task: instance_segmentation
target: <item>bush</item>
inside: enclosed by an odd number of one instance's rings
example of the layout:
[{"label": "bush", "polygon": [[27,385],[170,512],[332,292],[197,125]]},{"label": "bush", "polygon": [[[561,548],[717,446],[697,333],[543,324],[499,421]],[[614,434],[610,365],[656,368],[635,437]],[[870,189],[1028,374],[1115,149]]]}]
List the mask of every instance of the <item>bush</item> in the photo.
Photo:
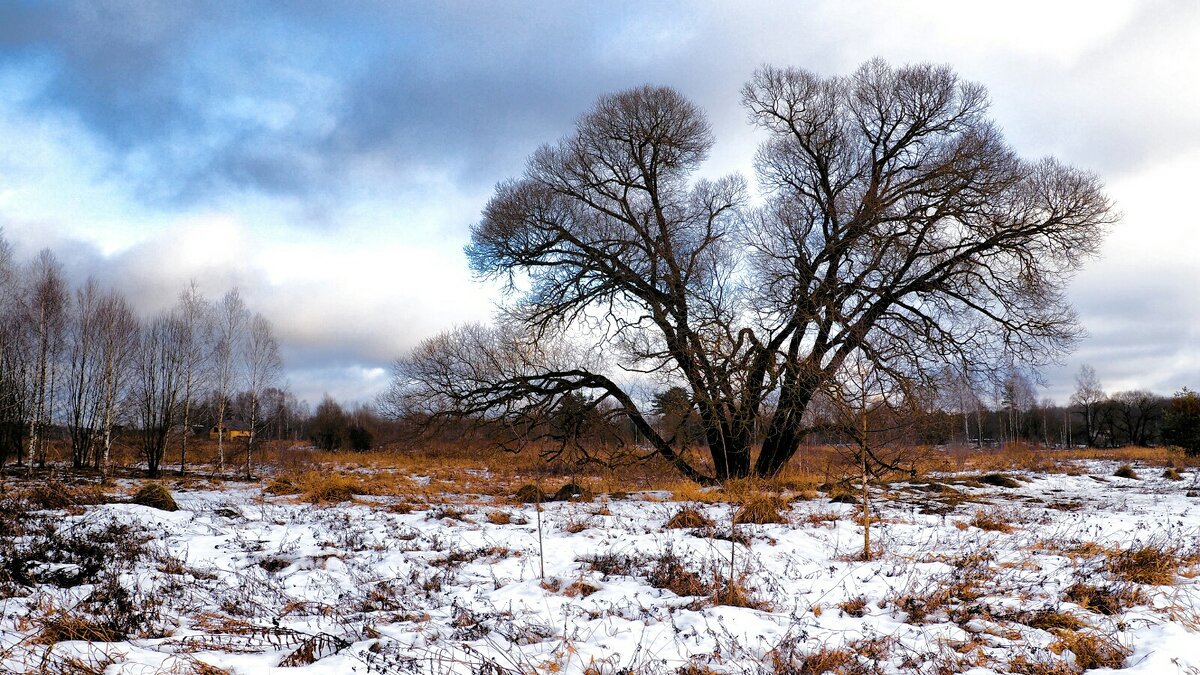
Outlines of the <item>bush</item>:
[{"label": "bush", "polygon": [[170,492],[160,483],[144,483],[132,497],[132,503],[170,512],[178,511],[178,507]]}]

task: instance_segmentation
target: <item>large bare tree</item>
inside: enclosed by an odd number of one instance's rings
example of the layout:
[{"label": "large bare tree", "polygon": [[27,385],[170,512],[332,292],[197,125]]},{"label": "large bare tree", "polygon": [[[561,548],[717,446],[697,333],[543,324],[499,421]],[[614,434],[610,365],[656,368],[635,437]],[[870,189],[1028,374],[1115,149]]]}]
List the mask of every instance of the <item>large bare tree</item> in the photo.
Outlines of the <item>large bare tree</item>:
[{"label": "large bare tree", "polygon": [[[500,184],[473,230],[468,259],[478,276],[506,281],[509,292],[496,329],[465,328],[431,339],[397,362],[387,407],[431,418],[468,414],[519,429],[578,391],[628,418],[653,449],[686,475],[703,483],[747,475],[774,476],[794,456],[809,429],[808,404],[852,356],[867,359],[882,377],[919,377],[948,363],[970,365],[971,375],[998,370],[1014,359],[1035,365],[1060,356],[1078,336],[1077,318],[1064,300],[1063,285],[1097,247],[1115,215],[1097,177],[1049,158],[1030,162],[1017,156],[988,117],[985,88],[959,79],[949,67],[918,65],[897,68],[872,60],[847,77],[822,77],[800,69],[762,68],[741,91],[751,122],[768,134],[756,158],[762,205],[749,209],[746,184],[737,176],[708,180],[694,178],[714,141],[702,111],[670,88],[642,87],[603,97],[564,140],[536,151],[523,177]],[[711,467],[698,467],[656,432],[629,386],[632,372],[686,387],[705,431]]]}]

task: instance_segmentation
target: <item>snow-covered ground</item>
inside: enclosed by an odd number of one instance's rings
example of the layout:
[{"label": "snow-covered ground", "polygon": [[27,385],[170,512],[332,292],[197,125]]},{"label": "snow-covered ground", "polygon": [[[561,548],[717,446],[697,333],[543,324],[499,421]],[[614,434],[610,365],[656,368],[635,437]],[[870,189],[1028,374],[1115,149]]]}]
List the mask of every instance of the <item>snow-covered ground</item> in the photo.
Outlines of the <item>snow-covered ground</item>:
[{"label": "snow-covered ground", "polygon": [[[1124,673],[1200,673],[1200,586],[1185,563],[1169,586],[1133,583],[1113,570],[1120,550],[1166,549],[1186,558],[1195,553],[1200,529],[1200,497],[1187,496],[1195,476],[1172,482],[1146,467],[1141,480],[1111,477],[1115,464],[1095,462],[1082,475],[1018,474],[1019,488],[994,487],[947,478],[942,484],[898,484],[876,494],[880,520],[871,531],[881,553],[871,563],[859,560],[863,531],[853,518],[858,507],[821,498],[790,503],[786,524],[736,526],[745,543],[729,542],[730,504],[692,504],[717,524],[708,529],[667,529],[663,524],[686,505],[649,494],[542,506],[540,547],[536,507],[451,495],[444,504],[399,509],[391,498],[367,498],[334,506],[315,506],[247,487],[176,492],[180,511],[168,512],[130,504],[105,504],[52,515],[59,536],[107,543],[122,523],[147,542],[139,550],[112,548],[107,568],[77,586],[62,579],[80,578],[79,562],[48,560],[30,571],[33,586],[5,592],[0,604],[0,672],[65,672],[70,660],[104,666],[104,673],[505,673],[1036,672],[1034,666],[1055,664],[1072,673],[1078,636],[1128,649]],[[132,614],[138,636],[117,642],[53,641],[43,632],[57,620],[95,610],[98,596]],[[751,591],[752,608],[724,604],[731,557],[736,580]],[[1125,598],[1116,608],[1080,598],[1083,587]],[[1012,532],[980,530],[988,518],[1012,524]],[[818,657],[842,664],[842,670],[822,671]],[[679,596],[686,583],[713,593]]]}]

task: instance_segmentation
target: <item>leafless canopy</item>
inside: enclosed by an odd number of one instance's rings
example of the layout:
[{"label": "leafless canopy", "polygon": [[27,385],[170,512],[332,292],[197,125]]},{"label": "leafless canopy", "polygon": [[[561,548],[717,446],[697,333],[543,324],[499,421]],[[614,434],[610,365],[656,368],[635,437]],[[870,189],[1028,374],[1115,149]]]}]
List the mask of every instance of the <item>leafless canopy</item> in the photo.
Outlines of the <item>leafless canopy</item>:
[{"label": "leafless canopy", "polygon": [[[602,97],[569,137],[535,152],[523,177],[500,184],[473,231],[467,255],[477,275],[508,281],[509,295],[497,329],[467,328],[431,339],[397,364],[392,406],[433,416],[467,414],[513,421],[580,391],[613,407],[686,476],[706,482],[751,474],[775,475],[795,453],[812,420],[806,412],[814,395],[841,376],[848,358],[859,355],[893,377],[915,377],[948,364],[984,371],[1016,358],[1033,365],[1059,356],[1079,336],[1076,317],[1064,301],[1064,283],[1097,248],[1115,215],[1097,177],[1050,159],[1027,161],[1016,155],[987,116],[988,98],[981,85],[960,81],[950,68],[927,65],[894,68],[876,59],[847,77],[824,78],[800,69],[761,68],[741,91],[750,120],[768,135],[756,158],[762,205],[751,208],[744,179],[696,180],[694,176],[714,141],[703,113],[672,89],[644,87]],[[633,371],[686,387],[702,421],[714,465],[711,475],[692,466],[646,422],[640,402],[623,386]]]}]

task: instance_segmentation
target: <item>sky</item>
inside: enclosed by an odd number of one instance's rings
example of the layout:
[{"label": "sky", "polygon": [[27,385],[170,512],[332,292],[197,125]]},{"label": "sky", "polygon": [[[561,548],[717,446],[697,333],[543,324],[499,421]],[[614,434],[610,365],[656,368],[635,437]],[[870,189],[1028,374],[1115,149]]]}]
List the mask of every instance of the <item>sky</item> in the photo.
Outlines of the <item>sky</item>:
[{"label": "sky", "polygon": [[472,278],[461,250],[496,183],[519,175],[533,150],[570,132],[576,119],[601,95],[644,84],[673,86],[707,112],[717,141],[703,174],[743,173],[753,183],[753,155],[762,135],[749,127],[737,91],[759,65],[798,66],[823,75],[848,74],[866,60],[945,63],[990,89],[993,117],[1017,152],[1029,158],[1050,155],[1101,175],[1123,218],[1112,230],[1099,257],[1075,278],[1068,292],[1090,336],[1064,364],[1045,370],[1043,395],[1065,402],[1080,364],[1090,363],[1108,391],[1143,388],[1163,393],[1200,385],[1200,235],[1194,203],[1200,171],[1200,4],[1189,0],[982,3],[830,0],[826,2],[189,2],[16,2],[0,3],[0,228],[21,257],[50,246],[76,282],[91,276],[122,291],[146,314],[168,307],[191,279],[211,298],[234,286],[277,327],[290,388],[313,404],[325,393],[347,402],[368,402],[387,385],[389,363],[424,338],[463,322],[489,319],[498,292]]}]

